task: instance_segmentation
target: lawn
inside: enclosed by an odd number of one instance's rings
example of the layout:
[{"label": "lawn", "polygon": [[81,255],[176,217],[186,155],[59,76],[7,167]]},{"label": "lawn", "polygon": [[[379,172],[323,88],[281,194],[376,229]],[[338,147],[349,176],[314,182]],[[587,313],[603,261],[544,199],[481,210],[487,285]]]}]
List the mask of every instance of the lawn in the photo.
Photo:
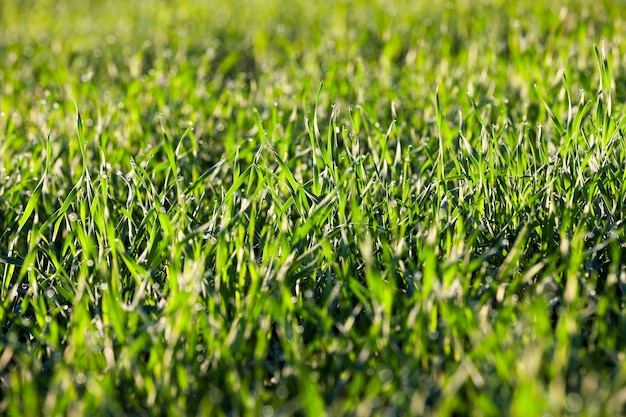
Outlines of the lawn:
[{"label": "lawn", "polygon": [[255,416],[613,416],[626,414],[626,122],[626,8],[621,0],[540,2],[367,0],[127,1],[30,0],[0,2],[0,414],[10,416],[125,416],[178,415]]}]

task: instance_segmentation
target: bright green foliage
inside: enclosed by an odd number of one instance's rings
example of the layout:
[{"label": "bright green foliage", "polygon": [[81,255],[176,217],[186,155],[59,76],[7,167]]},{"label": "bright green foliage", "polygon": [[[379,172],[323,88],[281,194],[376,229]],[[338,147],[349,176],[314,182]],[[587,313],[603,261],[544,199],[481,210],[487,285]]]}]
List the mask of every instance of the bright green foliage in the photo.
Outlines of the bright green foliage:
[{"label": "bright green foliage", "polygon": [[521,2],[487,1],[419,2],[405,0],[333,1],[72,1],[1,1],[0,5],[0,415],[104,415],[417,415],[462,416],[620,415],[626,412],[626,266],[626,148],[624,144],[626,85],[626,7],[619,1]]}]

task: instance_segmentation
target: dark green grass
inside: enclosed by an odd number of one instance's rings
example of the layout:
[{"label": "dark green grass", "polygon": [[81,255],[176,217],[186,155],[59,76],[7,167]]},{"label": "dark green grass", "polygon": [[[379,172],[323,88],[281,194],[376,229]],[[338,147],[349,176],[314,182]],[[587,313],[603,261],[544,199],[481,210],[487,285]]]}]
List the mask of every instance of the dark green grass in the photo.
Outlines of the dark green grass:
[{"label": "dark green grass", "polygon": [[621,2],[554,2],[532,6],[458,1],[439,6],[409,2],[260,2],[153,2],[3,2],[0,8],[0,413],[10,415],[513,415],[618,415],[624,413],[626,318],[623,312],[626,287],[624,101],[626,97],[625,15]]}]

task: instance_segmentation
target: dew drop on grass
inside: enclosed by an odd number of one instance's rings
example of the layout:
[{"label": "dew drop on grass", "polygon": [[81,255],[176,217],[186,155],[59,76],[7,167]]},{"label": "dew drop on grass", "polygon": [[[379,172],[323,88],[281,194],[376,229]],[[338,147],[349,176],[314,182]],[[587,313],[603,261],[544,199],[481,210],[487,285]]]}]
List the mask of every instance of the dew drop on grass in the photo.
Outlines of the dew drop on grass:
[{"label": "dew drop on grass", "polygon": [[262,407],[261,411],[261,415],[264,417],[273,417],[274,415],[274,408],[270,405],[266,405]]},{"label": "dew drop on grass", "polygon": [[223,393],[220,389],[216,387],[212,387],[209,391],[209,397],[210,401],[214,404],[220,404],[222,401],[224,397]]},{"label": "dew drop on grass", "polygon": [[388,368],[383,368],[379,373],[379,377],[381,381],[385,384],[391,382],[394,378],[394,376],[393,371]]},{"label": "dew drop on grass", "polygon": [[276,390],[276,395],[279,399],[283,400],[286,399],[289,395],[289,390],[286,386],[282,385],[280,385]]},{"label": "dew drop on grass", "polygon": [[582,409],[584,405],[584,400],[579,394],[575,393],[569,393],[566,397],[565,402],[565,406],[567,410],[571,413],[575,414],[579,413]]}]

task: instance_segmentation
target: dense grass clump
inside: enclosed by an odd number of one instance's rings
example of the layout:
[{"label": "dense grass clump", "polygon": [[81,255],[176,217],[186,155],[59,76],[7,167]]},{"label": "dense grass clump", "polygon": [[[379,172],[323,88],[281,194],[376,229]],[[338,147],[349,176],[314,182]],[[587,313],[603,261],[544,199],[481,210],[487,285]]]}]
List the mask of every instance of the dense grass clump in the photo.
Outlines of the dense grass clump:
[{"label": "dense grass clump", "polygon": [[140,2],[41,1],[1,2],[0,6],[0,415],[62,415],[422,415],[461,416],[621,415],[626,412],[626,313],[626,173],[624,127],[626,88],[626,9],[617,1],[523,3],[459,0],[437,6],[414,1],[319,2],[260,0],[217,2],[149,0]]}]

